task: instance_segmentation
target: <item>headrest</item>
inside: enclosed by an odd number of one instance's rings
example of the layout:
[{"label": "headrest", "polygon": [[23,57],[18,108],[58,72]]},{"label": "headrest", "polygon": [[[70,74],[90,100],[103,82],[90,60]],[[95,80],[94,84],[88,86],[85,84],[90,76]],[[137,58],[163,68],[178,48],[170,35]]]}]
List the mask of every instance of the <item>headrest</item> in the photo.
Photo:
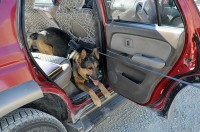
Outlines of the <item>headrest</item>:
[{"label": "headrest", "polygon": [[78,10],[82,8],[85,3],[85,0],[61,0],[60,6],[60,10],[73,9],[77,9]]},{"label": "headrest", "polygon": [[25,0],[25,10],[32,9],[34,8],[35,0]]}]

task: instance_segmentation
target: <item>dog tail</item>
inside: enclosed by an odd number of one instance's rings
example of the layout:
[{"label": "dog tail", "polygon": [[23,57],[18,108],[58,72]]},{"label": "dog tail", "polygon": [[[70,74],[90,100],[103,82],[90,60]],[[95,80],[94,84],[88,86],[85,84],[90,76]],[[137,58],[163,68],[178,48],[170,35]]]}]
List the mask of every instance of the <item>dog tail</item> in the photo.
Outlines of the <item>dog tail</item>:
[{"label": "dog tail", "polygon": [[36,40],[38,37],[38,33],[34,33],[30,35],[30,37],[32,40]]}]

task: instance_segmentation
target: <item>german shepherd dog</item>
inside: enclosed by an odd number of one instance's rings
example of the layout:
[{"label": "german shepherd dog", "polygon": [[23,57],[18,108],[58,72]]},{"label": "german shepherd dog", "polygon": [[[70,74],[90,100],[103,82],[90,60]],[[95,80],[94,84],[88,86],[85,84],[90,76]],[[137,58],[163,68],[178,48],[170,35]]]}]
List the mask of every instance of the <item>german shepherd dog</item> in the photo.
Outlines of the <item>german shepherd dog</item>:
[{"label": "german shepherd dog", "polygon": [[100,89],[102,93],[106,98],[110,98],[110,93],[98,79],[99,73],[99,64],[98,62],[99,58],[99,54],[96,48],[94,48],[91,54],[88,54],[84,49],[79,53],[75,51],[77,53],[72,52],[73,56],[73,77],[76,85],[82,90],[89,94],[94,103],[97,107],[101,106],[101,101],[94,91],[92,89],[85,85],[85,82],[90,80],[96,86]]},{"label": "german shepherd dog", "polygon": [[[110,93],[98,79],[99,74],[99,70],[98,68],[99,64],[98,62],[99,58],[99,54],[96,48],[95,48],[91,54],[87,54],[86,50],[82,50],[81,53],[76,52],[76,50],[69,55],[73,56],[73,59],[71,59],[73,63],[73,75],[74,81],[78,88],[79,88],[89,94],[91,98],[96,106],[101,106],[101,102],[100,100],[93,90],[85,85],[85,82],[89,80],[95,85],[98,86],[102,93],[106,98],[110,98]],[[69,48],[68,44],[71,39],[69,35],[63,31],[59,29],[51,27],[43,30],[37,33],[34,33],[30,35],[28,43],[29,44],[29,48],[31,48],[31,46],[36,46],[38,49],[40,53],[44,53],[45,54],[66,57],[68,52]],[[72,58],[72,57],[68,57],[71,58]]]},{"label": "german shepherd dog", "polygon": [[67,56],[67,52],[69,49],[69,48],[68,44],[71,39],[69,35],[63,31],[59,29],[53,27],[47,28],[37,33],[37,32],[30,35],[29,38],[28,42],[29,48],[36,46],[40,53],[44,53],[45,54],[58,56],[62,57],[66,57]]}]

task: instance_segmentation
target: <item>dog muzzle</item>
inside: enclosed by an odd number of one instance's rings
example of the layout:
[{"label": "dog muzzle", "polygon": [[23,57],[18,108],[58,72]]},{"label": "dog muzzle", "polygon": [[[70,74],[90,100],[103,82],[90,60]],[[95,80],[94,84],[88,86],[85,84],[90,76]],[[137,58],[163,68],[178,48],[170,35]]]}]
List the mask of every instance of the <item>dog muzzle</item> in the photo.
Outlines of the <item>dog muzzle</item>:
[{"label": "dog muzzle", "polygon": [[98,86],[99,82],[99,80],[97,80],[93,79],[90,75],[89,78],[93,83],[95,86]]}]

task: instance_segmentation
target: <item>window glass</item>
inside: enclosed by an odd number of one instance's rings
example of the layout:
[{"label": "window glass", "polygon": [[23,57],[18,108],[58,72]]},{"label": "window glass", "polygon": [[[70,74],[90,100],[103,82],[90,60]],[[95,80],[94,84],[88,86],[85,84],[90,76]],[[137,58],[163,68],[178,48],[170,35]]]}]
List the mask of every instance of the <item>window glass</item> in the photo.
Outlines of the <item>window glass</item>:
[{"label": "window glass", "polygon": [[200,12],[200,0],[194,0],[199,10]]},{"label": "window glass", "polygon": [[37,4],[42,3],[47,3],[51,4],[52,2],[52,0],[35,0],[35,3],[39,3]]},{"label": "window glass", "polygon": [[155,5],[155,1],[153,0],[107,0],[108,10],[109,17],[114,20],[122,20],[127,21],[140,22],[144,23],[153,24],[157,23],[157,18]]},{"label": "window glass", "polygon": [[[164,26],[181,27],[181,29],[184,25],[179,11],[174,2],[174,0],[106,0],[108,18],[113,20],[117,20],[133,22],[137,22],[151,24],[158,24],[158,17],[160,21],[160,26]],[[200,0],[196,0],[199,1],[200,1]],[[158,8],[158,13],[157,11]]]},{"label": "window glass", "polygon": [[51,7],[53,6],[52,0],[35,0],[35,8],[38,9],[47,10]]},{"label": "window glass", "polygon": [[175,3],[174,0],[160,0],[159,3],[159,14],[161,17],[161,25],[163,25],[175,27],[180,27],[180,28],[184,27],[184,25],[179,11],[178,8],[177,8]]}]

